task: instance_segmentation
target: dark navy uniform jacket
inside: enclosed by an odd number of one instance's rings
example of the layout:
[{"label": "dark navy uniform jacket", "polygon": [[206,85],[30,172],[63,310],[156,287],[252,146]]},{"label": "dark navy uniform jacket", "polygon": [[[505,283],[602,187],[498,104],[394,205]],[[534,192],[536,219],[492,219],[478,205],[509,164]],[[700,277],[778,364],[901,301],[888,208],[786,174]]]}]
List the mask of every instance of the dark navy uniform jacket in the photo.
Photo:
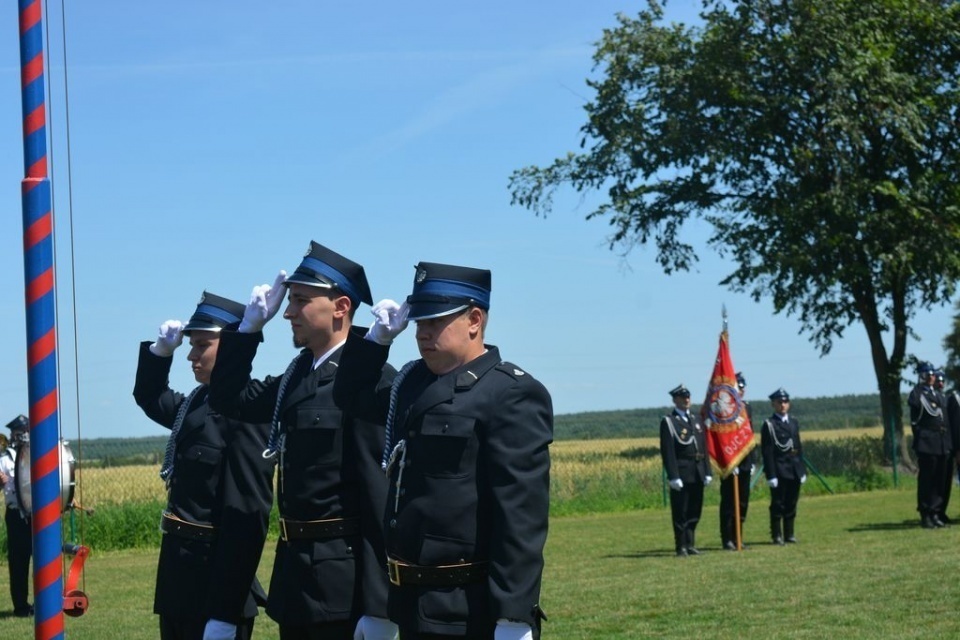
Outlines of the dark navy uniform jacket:
[{"label": "dark navy uniform jacket", "polygon": [[[170,478],[167,510],[180,519],[196,524],[217,527],[217,536],[213,542],[186,539],[172,534],[163,534],[157,572],[154,612],[173,619],[216,619],[233,623],[257,615],[257,603],[265,603],[265,594],[255,576],[267,531],[269,513],[272,505],[272,465],[261,457],[270,425],[232,420],[210,409],[203,391],[194,397],[177,437],[173,472]],[[168,388],[168,377],[173,358],[156,356],[149,351],[150,342],[143,342],[140,347],[134,392],[136,402],[151,420],[171,429],[185,395]]]},{"label": "dark navy uniform jacket", "polygon": [[[661,419],[660,428],[660,444],[662,463],[669,479],[681,479],[686,486],[693,483],[704,484],[706,476],[711,475],[709,459],[706,446],[705,429],[695,414],[691,411],[687,422],[675,411]],[[672,423],[673,429],[669,428]]]},{"label": "dark navy uniform jacket", "polygon": [[799,422],[791,417],[785,422],[779,414],[774,414],[763,423],[761,433],[761,450],[764,466],[764,472],[767,479],[776,478],[781,479],[798,480],[807,473],[802,458],[802,447]]},{"label": "dark navy uniform jacket", "polygon": [[[540,620],[539,602],[549,507],[549,450],[553,429],[552,401],[545,387],[532,376],[511,363],[502,361],[497,347],[488,346],[485,354],[447,374],[435,376],[420,359],[399,385],[392,441],[406,440],[405,465],[392,465],[384,528],[388,557],[410,564],[433,566],[486,562],[488,576],[480,582],[444,587],[413,585],[390,586],[389,617],[403,629],[424,633],[459,635],[492,633],[497,619],[524,621],[537,631]],[[348,339],[335,387],[335,397],[340,406],[351,409],[375,408],[384,420],[388,410],[389,392],[375,392],[376,376],[390,349],[362,338],[364,332],[354,328]]]},{"label": "dark navy uniform jacket", "polygon": [[908,397],[914,439],[913,448],[917,453],[935,455],[948,455],[952,449],[952,443],[951,432],[947,425],[946,404],[943,394],[928,385],[917,384]]},{"label": "dark navy uniform jacket", "polygon": [[[382,515],[386,498],[387,481],[379,466],[384,442],[384,427],[338,410],[331,395],[343,349],[337,350],[314,371],[312,351],[304,349],[297,358],[296,367],[283,394],[280,414],[281,428],[287,442],[279,457],[277,499],[281,518],[304,521],[345,518],[359,521],[359,532],[342,537],[304,540],[279,540],[270,584],[267,613],[282,625],[300,626],[326,622],[355,620],[364,615],[386,618],[387,579],[382,529]],[[210,385],[210,404],[225,414],[252,420],[272,420],[282,377],[267,377],[262,381],[250,379],[254,356],[262,339],[262,333],[248,334],[223,330]],[[375,371],[375,384],[388,389],[396,372],[388,365]]]}]

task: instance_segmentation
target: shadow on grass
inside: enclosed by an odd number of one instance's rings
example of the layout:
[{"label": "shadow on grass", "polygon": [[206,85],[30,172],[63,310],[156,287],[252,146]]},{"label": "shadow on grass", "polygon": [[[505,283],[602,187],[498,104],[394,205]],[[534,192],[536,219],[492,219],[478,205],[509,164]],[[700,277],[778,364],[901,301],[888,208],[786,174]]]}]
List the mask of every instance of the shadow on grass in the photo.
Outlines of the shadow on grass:
[{"label": "shadow on grass", "polygon": [[897,522],[890,522],[868,523],[856,525],[852,527],[847,528],[846,531],[852,533],[857,533],[879,531],[891,531],[911,529],[920,529],[920,524],[918,519],[910,519]]}]

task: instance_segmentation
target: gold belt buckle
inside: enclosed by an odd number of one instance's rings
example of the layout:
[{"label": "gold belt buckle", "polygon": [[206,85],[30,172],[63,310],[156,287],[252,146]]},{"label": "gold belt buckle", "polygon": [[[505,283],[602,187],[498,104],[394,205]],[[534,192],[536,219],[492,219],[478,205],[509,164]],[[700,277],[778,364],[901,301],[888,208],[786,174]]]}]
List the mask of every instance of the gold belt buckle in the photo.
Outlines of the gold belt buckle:
[{"label": "gold belt buckle", "polygon": [[281,517],[279,520],[279,525],[281,537],[282,541],[289,541],[287,534],[287,528],[285,519]]},{"label": "gold belt buckle", "polygon": [[400,586],[401,582],[400,578],[399,565],[400,564],[396,561],[389,558],[387,560],[387,566],[390,583],[396,586]]}]

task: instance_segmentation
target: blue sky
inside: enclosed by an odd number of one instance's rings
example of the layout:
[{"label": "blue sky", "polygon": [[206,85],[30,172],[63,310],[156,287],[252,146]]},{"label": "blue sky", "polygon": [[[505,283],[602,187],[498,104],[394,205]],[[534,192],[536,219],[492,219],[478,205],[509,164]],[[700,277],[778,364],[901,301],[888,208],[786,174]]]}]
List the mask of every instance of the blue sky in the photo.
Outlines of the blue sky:
[{"label": "blue sky", "polygon": [[[334,3],[300,0],[274,6],[258,2],[204,3],[175,1],[163,3],[118,2],[72,3],[66,15],[70,164],[67,155],[62,37],[60,14],[47,16],[51,45],[48,66],[58,269],[62,431],[68,439],[83,437],[156,435],[164,432],[140,414],[131,395],[139,341],[153,338],[162,320],[189,317],[203,289],[245,302],[254,284],[271,282],[279,269],[293,270],[312,238],[364,264],[376,299],[408,294],[418,260],[488,267],[494,274],[488,342],[547,384],[558,413],[668,405],[668,390],[682,381],[702,398],[716,352],[723,304],[729,313],[733,361],[749,381],[748,398],[762,398],[781,385],[797,397],[875,392],[875,379],[863,328],[856,326],[822,359],[792,318],[773,315],[771,304],[727,291],[716,284],[732,269],[703,246],[697,273],[665,276],[647,248],[623,257],[608,249],[606,222],[584,220],[597,196],[564,195],[546,220],[511,204],[506,181],[513,170],[578,150],[595,42],[621,11],[633,15],[641,4],[617,0],[565,3],[536,1]],[[0,149],[0,260],[7,302],[0,306],[0,421],[28,411],[20,187],[23,171],[16,11],[10,8],[0,25]],[[951,306],[918,315],[910,351],[942,364],[941,339],[950,330]],[[281,374],[293,354],[288,324],[279,317],[268,325],[254,374]],[[176,353],[172,385],[187,392],[193,385],[184,347]],[[416,354],[412,331],[398,338],[390,360],[398,367]],[[670,2],[668,16],[689,22],[699,0]],[[705,229],[689,228],[692,239],[705,237]],[[367,324],[370,311],[364,306],[357,317]]]}]

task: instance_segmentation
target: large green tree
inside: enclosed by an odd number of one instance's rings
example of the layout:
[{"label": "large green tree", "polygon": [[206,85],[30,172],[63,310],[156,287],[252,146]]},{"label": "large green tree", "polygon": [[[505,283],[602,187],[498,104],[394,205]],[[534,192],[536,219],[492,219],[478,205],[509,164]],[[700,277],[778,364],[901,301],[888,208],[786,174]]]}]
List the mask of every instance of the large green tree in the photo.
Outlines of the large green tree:
[{"label": "large green tree", "polygon": [[684,224],[696,218],[707,222],[713,231],[708,243],[736,267],[720,283],[760,300],[770,298],[775,312],[795,316],[823,356],[853,323],[862,324],[868,336],[886,428],[904,434],[900,390],[913,314],[950,301],[960,270],[960,2],[925,0],[705,0],[697,25],[666,24],[661,3],[651,0],[635,19],[618,15],[619,26],[605,31],[594,55],[596,80],[587,80],[596,97],[587,104],[581,149],[542,167],[532,166],[516,171],[509,179],[513,202],[546,216],[558,187],[606,193],[587,218],[606,218],[612,227],[611,249],[652,243],[664,272],[689,269],[697,260],[695,248],[684,240]]}]

